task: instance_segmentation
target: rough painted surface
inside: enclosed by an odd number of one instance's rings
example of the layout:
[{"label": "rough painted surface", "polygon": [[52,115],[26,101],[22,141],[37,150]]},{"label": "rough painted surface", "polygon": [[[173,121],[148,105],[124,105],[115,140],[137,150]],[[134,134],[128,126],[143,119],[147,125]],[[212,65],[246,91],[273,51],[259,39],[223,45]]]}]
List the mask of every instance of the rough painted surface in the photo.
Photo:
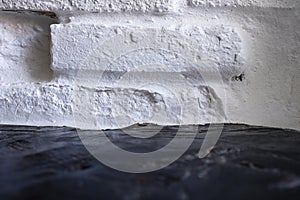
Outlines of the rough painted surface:
[{"label": "rough painted surface", "polygon": [[[207,130],[206,126],[199,126],[199,133],[190,149],[179,160],[163,170],[144,174],[129,174],[116,171],[106,167],[100,163],[90,155],[82,144],[75,130],[67,128],[39,127],[0,126],[0,195],[1,199],[27,200],[32,199],[96,199],[100,197],[106,199],[172,199],[176,200],[189,199],[193,200],[204,199],[217,200],[221,199],[240,200],[266,199],[275,200],[298,200],[300,193],[300,162],[299,153],[300,133],[295,131],[240,125],[226,125],[221,138],[214,150],[205,158],[200,160],[196,155],[203,141],[203,137]],[[122,148],[135,152],[148,152],[166,145],[176,133],[178,127],[165,127],[157,137],[149,139],[141,139],[130,137],[119,130],[105,132],[114,143]],[[141,129],[150,131],[158,128],[150,125]],[[141,127],[130,127],[132,131],[140,132]],[[184,129],[187,136],[192,127],[187,126]]]},{"label": "rough painted surface", "polygon": [[241,53],[241,40],[238,34],[233,28],[213,27],[208,28],[195,26],[187,27],[175,23],[170,25],[154,28],[136,28],[128,26],[115,26],[88,24],[78,24],[56,25],[51,25],[52,41],[52,68],[59,76],[59,72],[66,74],[78,71],[92,70],[93,73],[101,71],[118,72],[150,72],[199,73],[199,79],[202,72],[211,73],[218,72],[225,80],[242,73],[243,61]]},{"label": "rough painted surface", "polygon": [[292,8],[296,6],[297,2],[297,0],[250,0],[188,0],[191,6],[202,6],[221,7],[225,6],[236,7],[245,6],[249,7],[253,6],[262,7],[283,8]]},{"label": "rough painted surface", "polygon": [[50,24],[54,22],[45,17],[37,18],[33,16],[20,14],[18,15],[11,13],[0,13],[0,29],[1,33],[0,42],[0,83],[28,82],[35,81],[48,81],[52,79],[52,73],[49,67],[51,61],[50,56]]},{"label": "rough painted surface", "polygon": [[134,11],[145,12],[149,12],[153,11],[160,12],[164,12],[168,10],[170,5],[168,0],[104,0],[106,1],[100,0],[84,0],[86,1],[78,0],[62,0],[58,1],[54,0],[3,0],[0,4],[0,8],[6,10],[30,10],[60,12],[68,11],[71,12],[81,11],[88,12],[130,12]]},{"label": "rough painted surface", "polygon": [[[72,115],[81,104],[69,98],[67,90],[62,92],[60,87],[67,88],[78,95],[83,94],[70,88],[90,88],[92,92],[98,88],[109,88],[113,91],[127,91],[123,93],[114,92],[106,98],[99,97],[93,100],[98,106],[100,115],[95,111],[103,128],[117,128],[111,117],[118,119],[123,126],[135,123],[159,122],[161,124],[178,124],[178,108],[184,108],[182,123],[210,123],[212,118],[218,122],[240,123],[300,129],[300,68],[299,54],[300,50],[299,1],[273,1],[235,0],[219,1],[215,0],[191,1],[184,0],[168,1],[0,1],[0,31],[0,74],[1,114],[0,123],[40,125],[75,125]],[[113,104],[121,113],[112,113],[109,108]],[[35,95],[39,87],[46,91],[42,96]],[[118,99],[117,103],[111,102],[108,107],[106,99]],[[64,107],[68,108],[68,114],[61,112]],[[56,12],[58,19],[52,18],[55,14],[44,11]],[[40,102],[35,109],[30,109],[36,102]],[[82,117],[88,119],[91,113],[86,113]],[[161,110],[166,117],[160,120]],[[159,99],[153,98],[154,94],[158,94]],[[164,12],[171,8],[173,12]],[[120,104],[123,100],[127,106]],[[69,100],[65,102],[66,94]]]},{"label": "rough painted surface", "polygon": [[59,121],[69,117],[70,118],[72,110],[71,107],[71,101],[72,89],[69,87],[63,87],[52,85],[30,84],[18,84],[16,85],[10,85],[2,86],[0,92],[1,116],[3,123],[8,123],[11,121],[27,123],[34,121],[45,121],[45,123],[55,123],[57,119]]},{"label": "rough painted surface", "polygon": [[59,1],[51,0],[4,0],[0,2],[0,9],[5,10],[22,10],[43,11],[47,11],[60,13],[79,12],[143,12],[141,13],[150,12],[165,12],[175,8],[180,7],[187,4],[193,6],[198,6],[221,7],[225,6],[236,7],[254,6],[263,7],[286,8],[291,8],[297,6],[297,0],[227,0],[104,0],[84,0],[86,1],[78,0],[63,0]]},{"label": "rough painted surface", "polygon": [[[99,88],[73,87],[69,85],[47,84],[18,84],[14,85],[0,86],[0,116],[2,123],[7,124],[14,122],[22,124],[31,124],[34,122],[41,122],[47,125],[52,125],[69,124],[74,127],[80,127],[88,129],[99,129],[120,128],[129,126],[138,123],[173,124],[192,124],[205,123],[212,118],[216,121],[223,117],[224,113],[220,99],[213,93],[212,89],[205,87],[194,88],[180,93],[181,97],[177,99],[176,96],[152,89],[152,92],[148,90],[125,88]],[[183,108],[184,102],[189,102],[188,106]]]}]

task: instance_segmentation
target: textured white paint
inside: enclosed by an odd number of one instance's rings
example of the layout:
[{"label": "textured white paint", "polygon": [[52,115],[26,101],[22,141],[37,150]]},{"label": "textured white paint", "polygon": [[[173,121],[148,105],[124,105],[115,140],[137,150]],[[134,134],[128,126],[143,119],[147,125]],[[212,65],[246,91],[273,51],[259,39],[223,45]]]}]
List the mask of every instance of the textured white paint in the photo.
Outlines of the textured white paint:
[{"label": "textured white paint", "polygon": [[49,47],[50,49],[50,32],[49,25],[54,22],[44,17],[37,18],[29,15],[6,13],[0,13],[0,29],[1,33],[0,40],[0,83],[6,83],[36,81],[50,81],[52,77],[52,73],[49,68],[50,62],[49,54],[50,55]]},{"label": "textured white paint", "polygon": [[117,26],[86,24],[71,24],[64,25],[52,25],[52,53],[53,57],[52,68],[56,73],[56,75],[72,73],[72,71],[83,70],[93,70],[93,73],[106,71],[115,72],[162,72],[195,73],[195,71],[210,73],[218,72],[226,79],[230,79],[231,77],[242,73],[241,39],[237,33],[233,28],[213,27],[184,26],[183,24],[169,24],[169,26],[160,26],[153,28],[137,28],[128,26]]},{"label": "textured white paint", "polygon": [[8,10],[28,10],[45,11],[68,12],[76,12],[80,11],[89,12],[136,12],[134,11],[142,12],[164,12],[168,10],[170,6],[169,0],[83,0],[37,0],[2,0],[0,3],[0,8]]},{"label": "textured white paint", "polygon": [[[0,87],[0,116],[2,123],[18,122],[25,124],[32,125],[33,122],[45,125],[58,125],[67,124],[70,126],[79,126],[82,128],[92,129],[101,127],[105,129],[126,127],[136,123],[154,123],[158,124],[162,122],[169,124],[178,124],[182,119],[182,114],[192,111],[194,115],[185,117],[184,121],[187,123],[204,123],[210,118],[216,121],[223,116],[222,109],[217,109],[222,107],[221,102],[216,96],[211,88],[203,87],[193,88],[183,91],[181,99],[177,98],[162,91],[159,93],[153,89],[151,91],[147,90],[127,88],[101,88],[71,87],[70,85],[48,84],[13,84]],[[186,111],[182,111],[180,107],[184,102],[195,102],[194,104],[190,104]],[[74,121],[74,109],[75,105],[80,113],[76,115],[76,121]],[[88,108],[86,100],[89,100],[91,109],[86,109]]]},{"label": "textured white paint", "polygon": [[263,7],[282,8],[291,8],[295,7],[297,0],[188,0],[190,4],[190,5],[197,6],[202,6],[219,7],[228,6],[232,7],[251,6]]},{"label": "textured white paint", "polygon": [[[0,1],[0,8],[6,10],[16,9],[27,10],[53,11],[59,14],[60,24],[51,25],[52,45],[51,52],[53,56],[51,66],[55,77],[51,79],[49,38],[50,24],[54,23],[53,19],[42,16],[1,12],[0,19],[0,79],[0,123],[38,125],[60,125],[96,128],[116,128],[128,126],[135,123],[155,123],[163,125],[178,124],[204,124],[211,121],[222,122],[225,116],[227,123],[242,123],[278,127],[300,129],[300,48],[299,1],[287,0],[279,1],[223,0],[129,1],[99,1],[95,4],[74,3],[75,1],[4,1]],[[87,102],[94,102],[91,109],[84,108],[89,105],[84,98],[86,94],[93,99]],[[212,75],[204,81],[195,72]],[[75,115],[75,124],[74,115],[75,109],[82,111],[82,115]],[[113,2],[113,9],[102,2]],[[164,12],[162,16],[151,12]],[[134,14],[130,12],[138,10],[139,14]],[[221,77],[215,76],[217,72],[221,73]],[[101,73],[108,69],[110,73]]]}]

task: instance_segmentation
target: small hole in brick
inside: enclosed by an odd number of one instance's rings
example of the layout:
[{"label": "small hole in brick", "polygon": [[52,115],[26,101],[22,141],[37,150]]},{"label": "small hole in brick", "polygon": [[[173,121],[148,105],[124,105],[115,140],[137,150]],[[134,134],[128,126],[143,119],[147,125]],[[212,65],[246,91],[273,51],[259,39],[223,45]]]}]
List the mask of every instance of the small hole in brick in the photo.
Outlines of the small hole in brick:
[{"label": "small hole in brick", "polygon": [[241,75],[232,77],[232,81],[237,81],[241,82],[245,79],[245,75],[243,72]]},{"label": "small hole in brick", "polygon": [[234,56],[234,62],[237,62],[238,56],[236,53]]}]

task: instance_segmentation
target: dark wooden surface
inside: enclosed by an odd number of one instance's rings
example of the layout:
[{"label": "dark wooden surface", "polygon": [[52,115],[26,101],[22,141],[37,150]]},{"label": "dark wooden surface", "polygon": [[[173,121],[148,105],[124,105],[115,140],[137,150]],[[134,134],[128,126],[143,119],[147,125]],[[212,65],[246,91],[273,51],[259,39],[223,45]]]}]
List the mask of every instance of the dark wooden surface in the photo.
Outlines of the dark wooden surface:
[{"label": "dark wooden surface", "polygon": [[[222,136],[211,154],[203,159],[197,158],[195,154],[199,151],[207,126],[199,126],[199,133],[190,149],[176,162],[164,169],[155,172],[143,174],[129,174],[110,169],[99,162],[90,155],[82,144],[75,129],[67,128],[43,127],[0,126],[0,199],[64,199],[123,199],[128,200],[157,199],[183,199],[194,199],[198,200],[205,199],[247,200],[268,199],[300,199],[300,132],[289,130],[275,129],[242,125],[226,125],[223,131]],[[121,130],[111,131],[106,131],[107,135],[111,135],[112,141],[121,147],[135,152],[145,152],[160,148],[169,142],[176,133],[177,127],[165,127],[159,135],[145,142],[140,139],[135,139],[123,134]],[[154,126],[148,125],[146,129],[151,130]],[[188,135],[189,127],[184,127]],[[139,127],[133,127],[137,132]]]}]

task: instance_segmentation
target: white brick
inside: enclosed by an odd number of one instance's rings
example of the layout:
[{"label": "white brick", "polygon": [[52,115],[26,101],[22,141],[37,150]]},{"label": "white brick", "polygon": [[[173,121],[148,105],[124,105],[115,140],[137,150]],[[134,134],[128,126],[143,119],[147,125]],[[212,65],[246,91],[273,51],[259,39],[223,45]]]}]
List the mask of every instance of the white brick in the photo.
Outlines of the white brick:
[{"label": "white brick", "polygon": [[0,30],[1,34],[0,39],[0,83],[28,82],[37,81],[51,81],[52,75],[50,68],[50,30],[49,26],[54,21],[45,17],[38,17],[27,15],[8,13],[4,14],[0,14]]},{"label": "white brick", "polygon": [[153,28],[139,28],[126,26],[110,26],[87,24],[71,24],[62,25],[51,25],[52,43],[52,57],[53,55],[52,69],[58,74],[68,74],[73,73],[79,70],[92,70],[96,72],[102,71],[121,72],[168,72],[189,73],[193,76],[195,71],[206,73],[220,73],[224,78],[228,79],[241,73],[243,60],[241,52],[241,39],[238,34],[233,28],[217,27],[202,27],[192,26],[184,27],[175,30],[167,27]]},{"label": "white brick", "polygon": [[[182,96],[184,99],[176,99],[176,97],[163,93],[154,90],[150,91],[141,89],[125,88],[98,88],[76,87],[69,85],[60,85],[56,83],[50,83],[46,84],[22,84],[0,85],[0,123],[3,124],[9,123],[30,125],[34,124],[43,126],[50,125],[63,125],[91,129],[96,128],[107,129],[111,129],[129,126],[138,123],[154,123],[163,125],[168,124],[179,124],[183,119],[186,124],[202,124],[210,122],[211,118],[216,120],[223,116],[222,104],[212,89],[206,87],[190,88],[182,91],[178,96]],[[183,107],[184,103],[179,101],[184,101],[188,103],[188,107]]]},{"label": "white brick", "polygon": [[144,12],[153,12],[151,11],[160,12],[164,12],[170,9],[170,5],[169,0],[83,0],[37,0],[4,0],[0,2],[0,9],[7,10],[25,10],[46,11],[63,13],[64,12],[74,12],[78,11],[91,12]]},{"label": "white brick", "polygon": [[252,6],[265,7],[284,8],[292,8],[296,6],[297,0],[188,0],[190,5],[195,6],[203,6],[208,7],[206,6],[213,7],[239,7]]}]

